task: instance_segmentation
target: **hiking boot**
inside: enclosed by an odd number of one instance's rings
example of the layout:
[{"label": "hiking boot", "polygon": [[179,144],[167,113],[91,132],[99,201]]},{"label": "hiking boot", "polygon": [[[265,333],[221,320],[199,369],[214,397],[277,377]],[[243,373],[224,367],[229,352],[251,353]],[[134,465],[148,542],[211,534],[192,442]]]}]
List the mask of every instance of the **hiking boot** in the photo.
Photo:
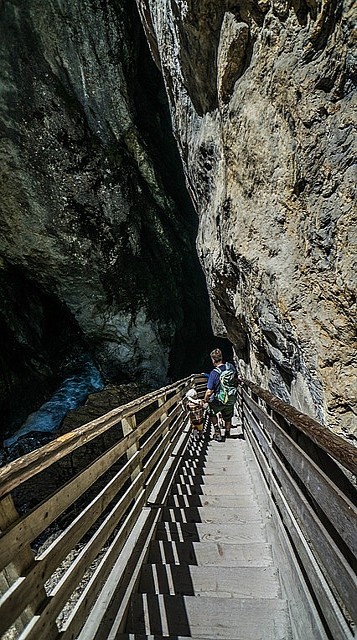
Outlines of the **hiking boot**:
[{"label": "hiking boot", "polygon": [[226,438],[230,438],[231,437],[230,430],[226,430],[225,432],[225,436]]},{"label": "hiking boot", "polygon": [[214,434],[214,440],[218,441],[219,442],[223,441],[222,440],[222,437],[220,431],[216,431]]}]

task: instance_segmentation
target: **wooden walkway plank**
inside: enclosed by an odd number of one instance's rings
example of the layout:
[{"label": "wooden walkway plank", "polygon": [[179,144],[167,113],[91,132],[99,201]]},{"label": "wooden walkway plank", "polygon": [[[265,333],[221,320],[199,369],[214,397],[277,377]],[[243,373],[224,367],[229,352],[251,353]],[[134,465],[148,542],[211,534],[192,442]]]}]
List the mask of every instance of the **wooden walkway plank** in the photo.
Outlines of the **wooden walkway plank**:
[{"label": "wooden walkway plank", "polygon": [[[265,528],[244,453],[244,442],[231,440],[224,443],[224,450],[215,442],[205,443],[205,462],[193,463],[187,458],[183,463],[173,485],[170,505],[163,508],[149,554],[152,563],[144,565],[138,587],[139,593],[133,597],[127,632],[178,636],[257,639],[264,628],[264,637],[273,640],[291,638],[287,602],[282,598],[278,571],[273,562],[271,545],[267,543]],[[194,497],[197,505],[191,506],[189,502]]]},{"label": "wooden walkway plank", "polygon": [[256,640],[260,638],[267,640],[291,640],[288,607],[286,602],[280,599],[274,600],[264,598],[255,600],[240,598],[234,599],[205,597],[175,596],[147,594],[133,596],[131,612],[127,625],[127,632],[132,632],[176,637],[176,635],[206,637],[225,640],[233,638],[235,640]]},{"label": "wooden walkway plank", "polygon": [[235,598],[271,598],[275,599],[281,597],[281,591],[277,568],[272,566],[266,567],[243,567],[239,566],[207,565],[189,565],[145,564],[142,569],[139,587],[140,593],[160,593],[170,595],[188,595]]},{"label": "wooden walkway plank", "polygon": [[148,562],[167,564],[192,564],[201,566],[246,567],[264,567],[273,565],[271,544],[263,542],[257,542],[238,544],[231,544],[210,542],[206,541],[204,545],[199,542],[188,543],[184,542],[170,542],[159,540],[152,540]]},{"label": "wooden walkway plank", "polygon": [[249,492],[230,495],[226,494],[220,495],[194,494],[196,495],[179,495],[174,486],[167,502],[167,507],[204,507],[211,508],[216,507],[233,508],[236,510],[242,508],[256,508],[257,502]]},{"label": "wooden walkway plank", "polygon": [[[179,400],[196,378],[191,377],[139,399],[42,448],[42,458],[32,454],[0,471],[1,493],[10,490],[70,452],[80,448],[121,421],[125,437],[30,512],[7,523],[0,537],[0,562],[4,567],[84,495],[83,509],[37,558],[32,558],[2,596],[0,604],[0,632],[5,632],[31,603],[40,602],[21,636],[21,640],[160,640],[198,638],[202,640],[280,640],[327,640],[327,632],[337,640],[353,640],[350,614],[357,618],[355,602],[356,583],[351,561],[355,546],[356,513],[347,478],[330,471],[324,450],[321,464],[315,449],[305,445],[306,433],[312,428],[314,442],[321,437],[323,450],[330,448],[318,424],[284,406],[269,393],[254,395],[259,388],[247,384],[240,398],[245,439],[233,427],[233,437],[217,442],[206,437],[198,440],[188,426],[188,418]],[[106,472],[113,468],[112,477],[93,499],[86,492]],[[351,463],[352,449],[334,437],[332,448],[336,457],[341,449]],[[282,421],[296,414],[303,427],[299,437],[294,426]],[[139,533],[137,527],[146,513],[150,526]],[[118,458],[129,459],[118,472]],[[144,417],[136,416],[145,407]]]},{"label": "wooden walkway plank", "polygon": [[262,518],[258,506],[255,505],[251,506],[240,506],[238,510],[236,507],[217,506],[185,507],[180,508],[176,507],[167,507],[163,509],[162,517],[162,521],[190,523],[191,522],[212,524],[217,523],[234,524],[244,524],[250,522],[261,522]]}]

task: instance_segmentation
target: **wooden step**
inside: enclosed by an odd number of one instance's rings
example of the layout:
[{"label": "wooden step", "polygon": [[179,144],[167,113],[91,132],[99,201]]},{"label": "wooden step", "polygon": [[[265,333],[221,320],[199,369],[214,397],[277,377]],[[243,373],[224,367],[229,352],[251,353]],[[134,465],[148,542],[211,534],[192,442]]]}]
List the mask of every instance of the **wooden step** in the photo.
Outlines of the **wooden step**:
[{"label": "wooden step", "polygon": [[153,540],[150,545],[148,560],[149,563],[154,563],[183,565],[188,564],[203,566],[247,567],[251,566],[262,567],[273,565],[271,544],[261,542],[240,544],[230,544],[210,542],[198,543],[200,542],[169,542],[162,540]]},{"label": "wooden step", "polygon": [[165,507],[162,509],[161,522],[201,523],[224,523],[243,524],[249,522],[262,522],[261,511],[257,505],[237,508],[231,507],[187,507],[183,508],[177,507]]},{"label": "wooden step", "polygon": [[205,456],[206,460],[217,461],[223,461],[235,463],[244,463],[246,459],[244,448],[240,448],[240,447],[236,445],[228,446],[222,446],[218,445],[218,448],[215,448],[210,445],[206,447],[201,449],[196,448],[188,449],[187,452],[195,453],[196,452],[201,456]]},{"label": "wooden step", "polygon": [[207,463],[208,461],[214,463],[226,463],[234,465],[241,464],[246,464],[246,457],[243,449],[223,447],[216,450],[210,448],[202,449],[195,448],[193,449],[187,449],[186,452],[182,458],[183,461],[190,461],[192,455],[196,456],[203,460]]},{"label": "wooden step", "polygon": [[231,473],[224,476],[220,473],[202,473],[197,470],[193,470],[191,474],[185,469],[181,469],[175,476],[175,481],[187,483],[191,485],[202,484],[216,484],[219,482],[222,484],[233,484],[237,486],[242,485],[248,485],[249,487],[253,487],[251,475],[245,470],[240,473],[237,469],[236,473]]},{"label": "wooden step", "polygon": [[180,479],[175,481],[172,487],[171,494],[186,495],[205,495],[209,496],[230,495],[246,495],[255,496],[253,486],[247,483],[237,485],[237,482],[224,480],[224,482],[218,480],[215,482],[209,482],[205,484],[191,484],[183,479],[181,482]]},{"label": "wooden step", "polygon": [[167,507],[179,507],[183,508],[190,507],[221,507],[234,508],[238,509],[244,507],[248,507],[258,505],[257,499],[249,493],[234,495],[207,495],[203,494],[197,495],[186,495],[188,494],[181,495],[174,493],[168,497],[167,502],[166,500]]},{"label": "wooden step", "polygon": [[205,468],[206,472],[211,473],[215,473],[220,474],[229,472],[235,474],[245,474],[248,478],[249,472],[246,461],[243,457],[236,458],[233,460],[228,460],[224,457],[212,458],[209,456],[206,460],[201,466]]},{"label": "wooden step", "polygon": [[[164,636],[155,634],[155,635],[150,634],[150,635],[143,634],[129,633],[120,634],[115,636],[115,640],[173,640],[173,636]],[[175,640],[216,640],[216,638],[210,637],[206,637],[204,638],[196,636],[197,637],[187,636],[175,635]],[[232,638],[228,640],[236,640]]]},{"label": "wooden step", "polygon": [[247,480],[251,485],[252,481],[252,476],[246,468],[232,465],[216,464],[209,464],[206,466],[199,465],[195,466],[192,462],[190,466],[182,465],[176,475],[182,475],[205,480],[205,478],[212,478],[217,477],[217,481],[223,481],[229,478],[229,481],[233,476],[233,480]]},{"label": "wooden step", "polygon": [[225,567],[205,566],[185,565],[179,566],[175,565],[147,564],[142,567],[141,575],[138,589],[139,593],[177,595],[184,595],[233,598],[262,598],[275,599],[280,597],[281,593],[277,569],[270,567]]},{"label": "wooden step", "polygon": [[207,459],[211,461],[218,461],[235,463],[246,462],[245,447],[245,443],[235,443],[230,446],[218,446],[214,448],[209,447],[207,451]]},{"label": "wooden step", "polygon": [[207,466],[208,463],[218,464],[220,463],[224,464],[226,463],[234,466],[245,465],[247,464],[246,457],[243,451],[238,450],[229,452],[227,449],[220,451],[212,451],[209,449],[187,449],[182,458],[182,462],[189,464],[192,461],[201,461],[202,466]]},{"label": "wooden step", "polygon": [[202,450],[194,449],[187,449],[182,457],[182,462],[185,463],[185,462],[190,463],[200,461],[203,467],[206,463],[207,459],[207,451],[203,449]]},{"label": "wooden step", "polygon": [[195,523],[183,523],[159,522],[156,528],[155,539],[160,540],[183,542],[187,541],[190,542],[214,542],[238,544],[257,542],[266,542],[265,529],[264,525],[260,523],[238,524],[217,524]]},{"label": "wooden step", "polygon": [[179,635],[188,637],[243,640],[287,640],[291,639],[287,604],[285,600],[279,599],[264,599],[205,597],[179,596],[144,594],[135,594],[131,599],[126,631],[131,633],[155,634],[172,637]]}]

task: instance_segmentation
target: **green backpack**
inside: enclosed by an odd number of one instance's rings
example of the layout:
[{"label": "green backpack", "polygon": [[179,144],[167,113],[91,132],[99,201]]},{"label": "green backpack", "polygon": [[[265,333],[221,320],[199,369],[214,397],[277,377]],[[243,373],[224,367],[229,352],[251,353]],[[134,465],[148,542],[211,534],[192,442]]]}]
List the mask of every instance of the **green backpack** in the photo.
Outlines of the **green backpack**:
[{"label": "green backpack", "polygon": [[224,370],[221,370],[218,366],[215,369],[219,375],[220,386],[218,391],[215,395],[216,399],[220,401],[223,404],[234,404],[236,400],[237,394],[237,385],[238,383],[236,371],[227,363]]}]

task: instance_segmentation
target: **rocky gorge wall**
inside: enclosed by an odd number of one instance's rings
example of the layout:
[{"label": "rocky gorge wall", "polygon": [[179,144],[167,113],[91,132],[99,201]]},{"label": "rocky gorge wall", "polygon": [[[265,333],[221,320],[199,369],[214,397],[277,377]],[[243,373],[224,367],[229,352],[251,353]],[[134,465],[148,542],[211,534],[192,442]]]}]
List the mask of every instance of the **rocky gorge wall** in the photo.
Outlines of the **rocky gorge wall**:
[{"label": "rocky gorge wall", "polygon": [[341,433],[352,437],[356,430],[356,222],[354,206],[355,168],[353,164],[353,101],[352,0],[220,0],[136,0],[152,54],[163,75],[170,106],[174,132],[184,166],[186,183],[199,217],[198,252],[206,273],[216,331],[231,339],[246,376]]},{"label": "rocky gorge wall", "polygon": [[5,430],[14,416],[18,423],[50,394],[77,358],[89,351],[106,380],[139,380],[155,386],[164,384],[169,377],[181,377],[202,366],[200,358],[212,336],[206,285],[195,250],[197,218],[185,188],[180,158],[172,135],[169,111],[161,76],[151,58],[134,1],[92,0],[45,2],[38,0],[1,0],[0,5],[0,331],[0,408],[3,421],[0,430]]}]

